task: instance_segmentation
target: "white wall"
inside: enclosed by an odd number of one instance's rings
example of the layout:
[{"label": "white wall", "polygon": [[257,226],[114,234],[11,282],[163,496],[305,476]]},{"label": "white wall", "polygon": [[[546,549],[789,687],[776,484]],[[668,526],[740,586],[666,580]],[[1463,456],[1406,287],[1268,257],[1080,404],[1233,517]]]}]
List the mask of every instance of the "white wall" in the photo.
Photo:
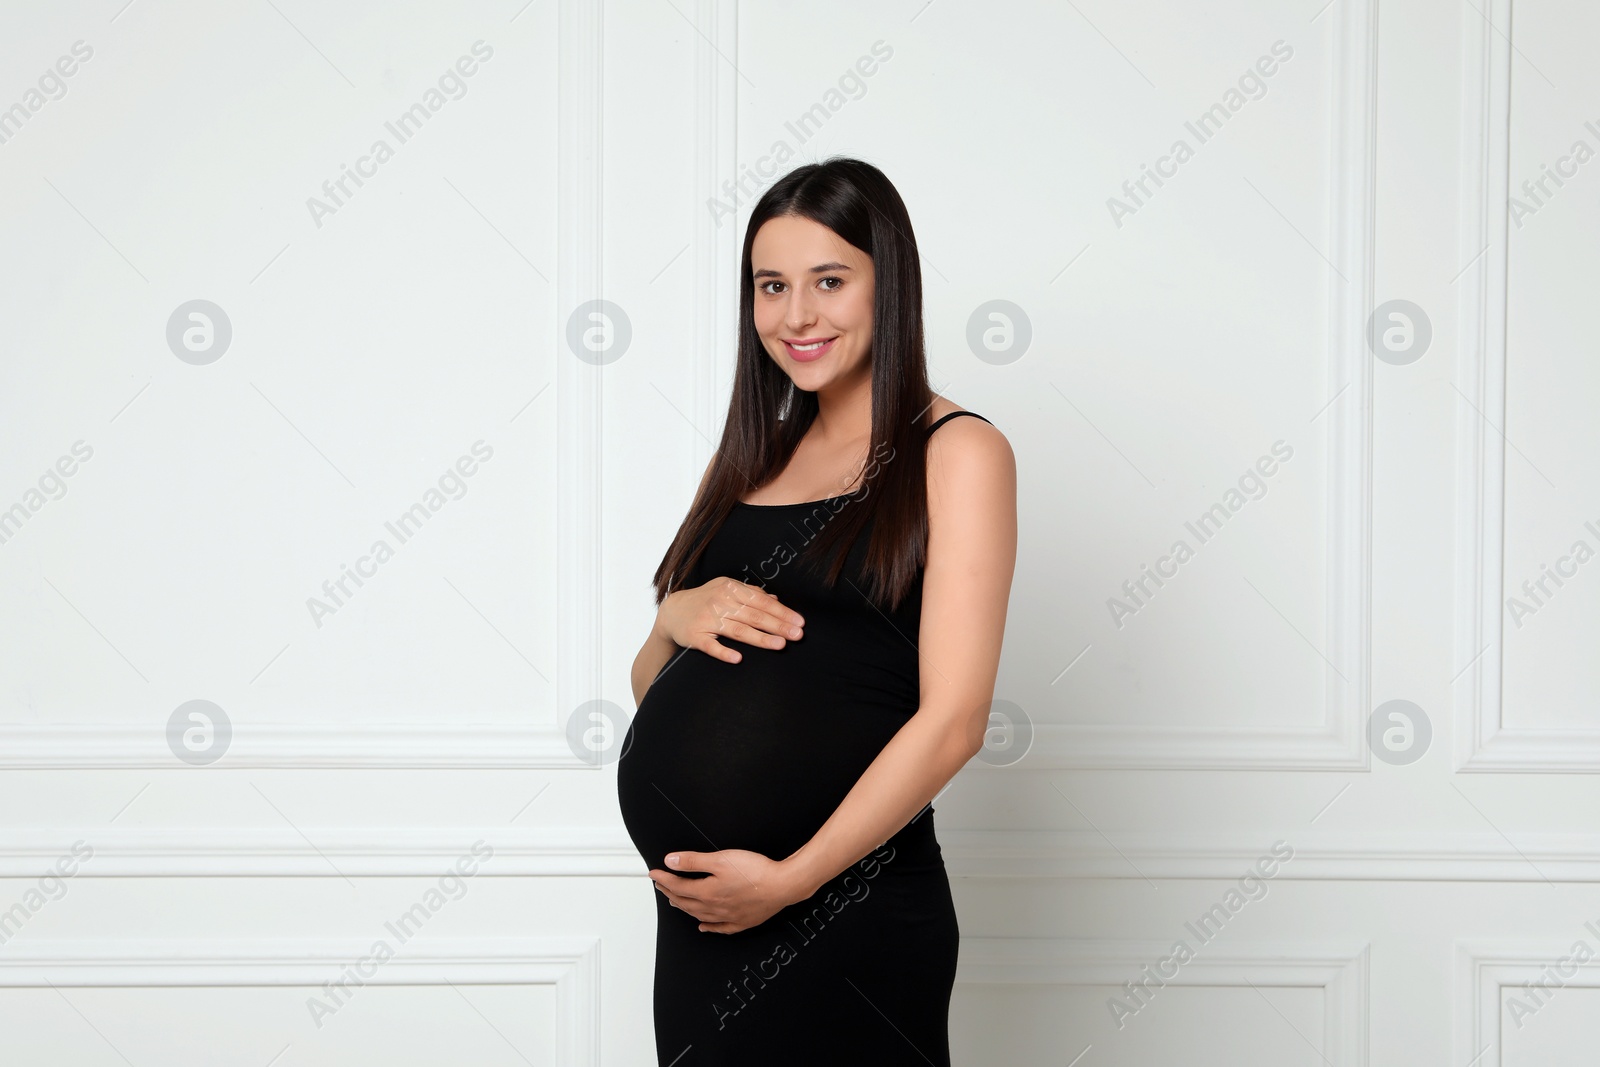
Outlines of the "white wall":
[{"label": "white wall", "polygon": [[[627,671],[651,618],[647,584],[718,434],[732,367],[737,255],[747,209],[776,172],[839,152],[881,165],[906,197],[922,252],[934,384],[1005,430],[1019,456],[1023,534],[998,697],[1033,734],[1026,756],[1007,767],[973,761],[936,805],[964,935],[951,1029],[958,1063],[1580,1064],[1593,1054],[1600,966],[1571,966],[1536,997],[1523,988],[1582,944],[1600,952],[1596,563],[1561,563],[1579,539],[1600,550],[1594,345],[1580,309],[1597,280],[1595,163],[1563,163],[1578,141],[1600,149],[1600,93],[1586,49],[1600,22],[1578,3],[1311,4],[907,3],[794,7],[726,2],[223,5],[115,2],[7,10],[0,57],[0,120],[0,509],[22,508],[0,538],[0,1028],[19,1063],[650,1063],[651,892],[617,816],[613,775],[574,756],[566,728],[595,699],[632,709]],[[1375,708],[1411,700],[1432,735],[1411,763],[1368,742]],[[622,309],[630,340],[585,361],[567,343],[573,316],[599,298]],[[220,307],[232,334],[221,356],[169,344],[169,322],[194,299]],[[1432,340],[1374,359],[1368,320],[1395,299],[1422,309]],[[191,700],[218,706],[232,733],[190,758],[168,723]],[[1183,939],[1195,955],[1140,1002],[1123,990]],[[322,591],[382,537],[395,552],[335,600]],[[383,138],[395,151],[334,200],[322,191]],[[1136,197],[1123,190],[1181,139],[1194,153]],[[385,127],[417,102],[436,109],[405,143]],[[430,517],[404,544],[384,526],[420,502]],[[1204,143],[1188,126],[1215,104],[1234,108]],[[1219,502],[1230,514],[1204,541],[1186,526]],[[1188,926],[1219,903],[1226,918],[1203,945]],[[1270,877],[1236,886],[1277,845]],[[348,998],[323,989],[358,965]],[[1256,63],[1272,74],[1230,97]],[[1012,348],[972,346],[990,328]]]}]

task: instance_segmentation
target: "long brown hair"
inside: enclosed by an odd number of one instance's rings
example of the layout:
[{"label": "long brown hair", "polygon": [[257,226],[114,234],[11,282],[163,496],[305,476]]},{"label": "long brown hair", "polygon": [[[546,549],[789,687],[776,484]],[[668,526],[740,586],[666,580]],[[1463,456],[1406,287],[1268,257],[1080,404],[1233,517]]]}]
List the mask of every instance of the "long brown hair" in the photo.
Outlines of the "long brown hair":
[{"label": "long brown hair", "polygon": [[926,481],[926,414],[934,398],[927,378],[919,254],[908,213],[895,187],[879,169],[855,158],[837,157],[795,168],[771,186],[754,206],[744,237],[740,281],[737,366],[721,441],[706,479],[652,578],[656,604],[678,589],[736,503],[745,493],[768,483],[784,469],[818,412],[816,393],[797,389],[764,348],[753,321],[752,245],[762,224],[777,216],[800,216],[821,224],[872,258],[875,284],[870,352],[872,457],[866,468],[866,480],[799,556],[814,562],[830,558],[825,580],[831,587],[844,570],[846,554],[870,521],[872,532],[863,566],[869,599],[895,609],[908,592],[925,560],[928,528]]}]

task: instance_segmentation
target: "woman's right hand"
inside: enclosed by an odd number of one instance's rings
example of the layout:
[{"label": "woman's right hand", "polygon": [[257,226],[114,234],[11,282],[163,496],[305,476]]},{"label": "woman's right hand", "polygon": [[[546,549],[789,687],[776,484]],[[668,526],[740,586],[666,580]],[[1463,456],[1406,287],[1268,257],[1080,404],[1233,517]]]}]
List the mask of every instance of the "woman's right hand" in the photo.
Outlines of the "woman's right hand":
[{"label": "woman's right hand", "polygon": [[721,643],[717,638],[727,638],[769,649],[781,649],[787,640],[802,637],[803,617],[760,588],[728,577],[717,577],[700,586],[676,591],[664,598],[658,609],[656,630],[679,646],[698,649],[725,662],[736,663],[742,659],[741,653]]}]

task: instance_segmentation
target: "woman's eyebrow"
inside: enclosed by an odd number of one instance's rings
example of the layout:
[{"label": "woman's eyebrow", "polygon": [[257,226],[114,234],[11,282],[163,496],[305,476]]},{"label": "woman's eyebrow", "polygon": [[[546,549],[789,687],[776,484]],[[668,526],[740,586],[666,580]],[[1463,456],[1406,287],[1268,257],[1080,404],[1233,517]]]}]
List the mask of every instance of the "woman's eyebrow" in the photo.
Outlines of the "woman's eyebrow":
[{"label": "woman's eyebrow", "polygon": [[[815,266],[809,269],[811,274],[838,271],[847,271],[851,269],[848,265],[836,262],[831,262]],[[753,272],[752,277],[756,278],[769,277],[782,278],[782,273],[771,269],[758,269]]]}]

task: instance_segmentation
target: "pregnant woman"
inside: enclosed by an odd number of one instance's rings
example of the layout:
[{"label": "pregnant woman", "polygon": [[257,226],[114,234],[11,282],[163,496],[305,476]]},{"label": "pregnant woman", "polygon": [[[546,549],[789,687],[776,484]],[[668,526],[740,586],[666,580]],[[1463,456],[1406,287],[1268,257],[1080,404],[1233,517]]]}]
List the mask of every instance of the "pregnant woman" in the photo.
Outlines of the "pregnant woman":
[{"label": "pregnant woman", "polygon": [[653,1008],[658,1064],[676,1067],[740,1064],[950,1064],[947,1025],[960,936],[930,802],[982,745],[996,678],[1016,551],[1015,464],[1007,439],[985,419],[932,392],[926,376],[919,257],[905,205],[889,180],[871,164],[838,157],[789,172],[755,204],[743,245],[737,366],[722,441],[654,578],[658,617],[631,670],[637,708],[617,770],[621,815],[656,885],[657,931]]}]

